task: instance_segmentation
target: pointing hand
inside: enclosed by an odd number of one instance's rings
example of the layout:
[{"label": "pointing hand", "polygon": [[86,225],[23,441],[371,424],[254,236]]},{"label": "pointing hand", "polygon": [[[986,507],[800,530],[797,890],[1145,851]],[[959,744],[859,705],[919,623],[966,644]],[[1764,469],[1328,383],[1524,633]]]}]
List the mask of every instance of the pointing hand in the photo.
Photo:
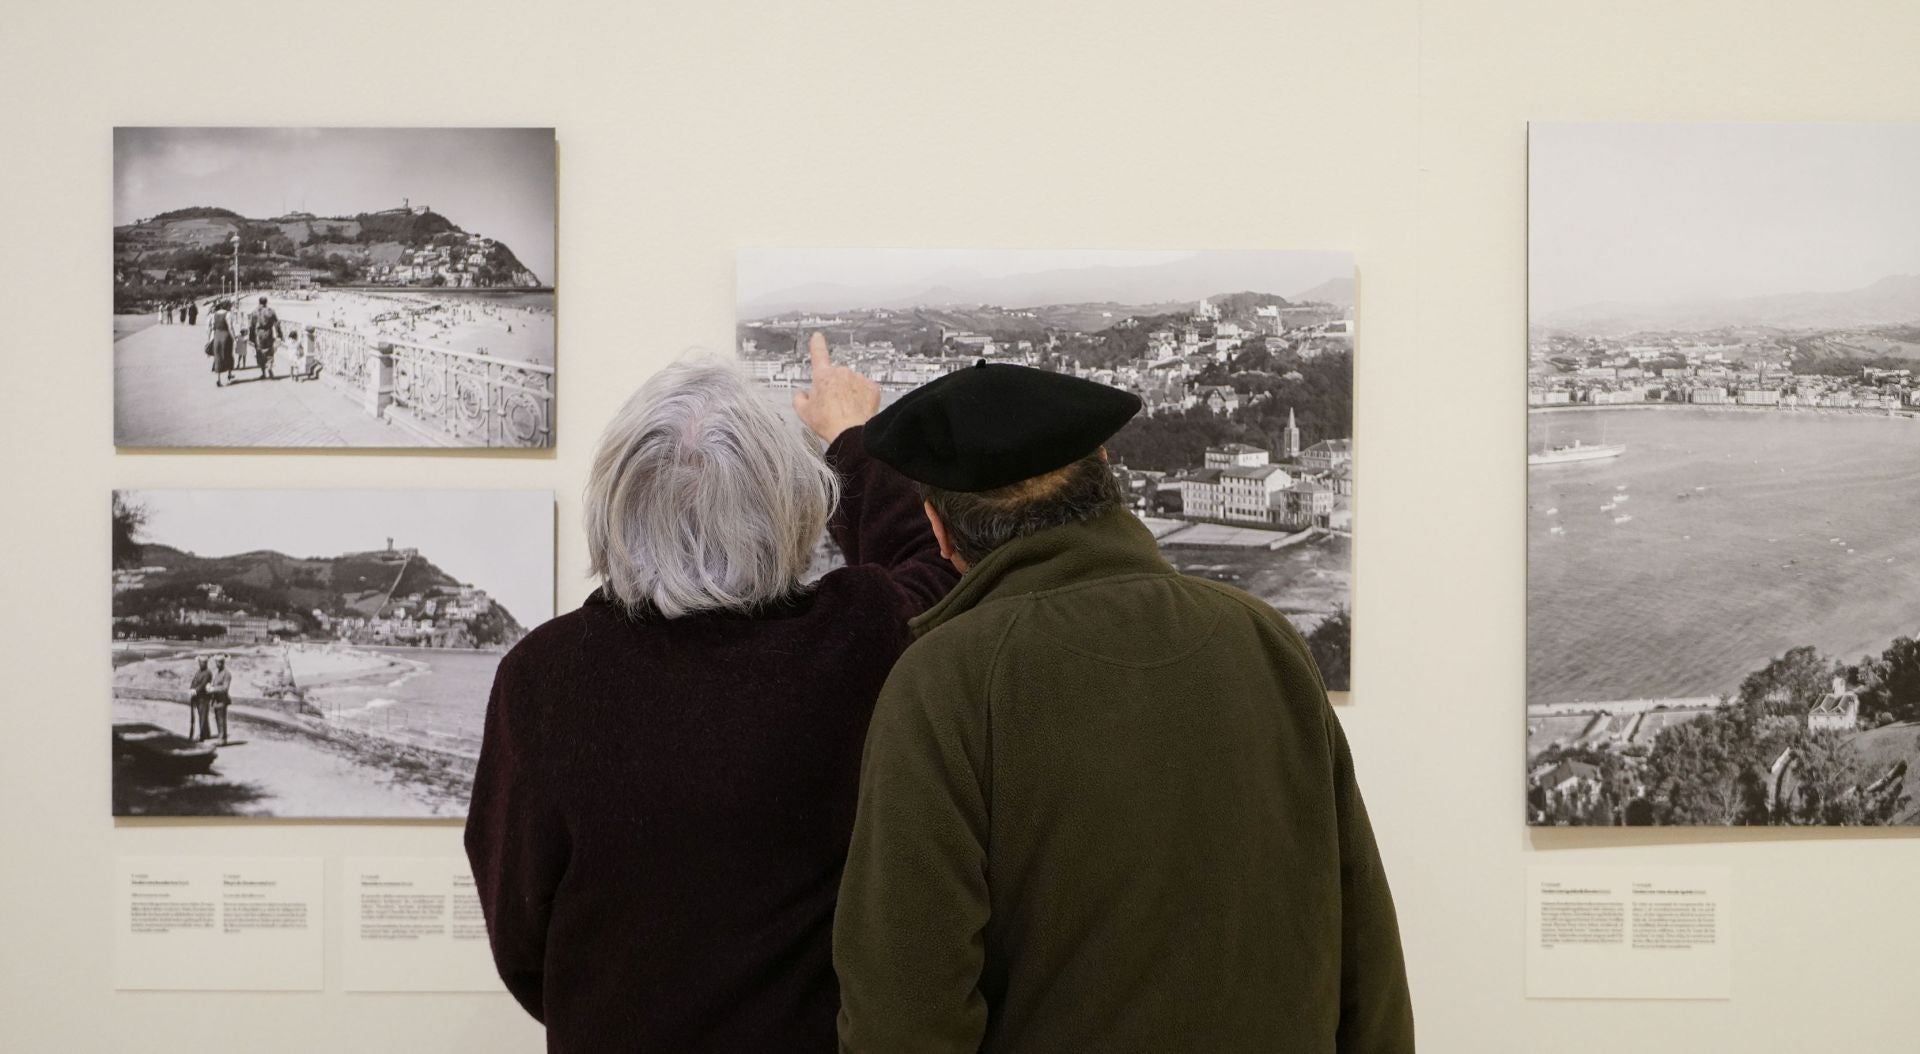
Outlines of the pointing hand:
[{"label": "pointing hand", "polygon": [[793,404],[802,422],[825,441],[831,443],[847,428],[863,425],[879,409],[881,393],[878,385],[850,368],[832,364],[825,335],[816,331],[808,342],[811,367],[811,388],[793,393]]}]

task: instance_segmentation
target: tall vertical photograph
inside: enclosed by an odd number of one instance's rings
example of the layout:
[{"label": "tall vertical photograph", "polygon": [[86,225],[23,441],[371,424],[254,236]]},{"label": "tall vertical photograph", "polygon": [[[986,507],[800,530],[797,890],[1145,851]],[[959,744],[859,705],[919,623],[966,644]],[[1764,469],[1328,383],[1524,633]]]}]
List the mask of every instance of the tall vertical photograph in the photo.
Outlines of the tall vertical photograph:
[{"label": "tall vertical photograph", "polygon": [[121,448],[540,448],[554,445],[556,142],[551,128],[255,128],[121,127],[113,132],[113,291],[114,443]]},{"label": "tall vertical photograph", "polygon": [[463,818],[467,810],[492,681],[501,658],[527,631],[553,617],[553,496],[530,490],[220,490],[117,490],[112,497],[112,799],[114,816],[239,816],[289,818]]},{"label": "tall vertical photograph", "polygon": [[1920,456],[1920,124],[1533,124],[1530,134],[1527,582],[1527,819],[1535,825],[1920,825]]},{"label": "tall vertical photograph", "polygon": [[[1142,412],[1107,443],[1113,469],[1166,558],[1178,569],[1240,587],[1284,613],[1307,641],[1331,691],[1349,690],[1351,664],[1351,557],[1354,522],[1353,401],[1354,271],[1347,253],[1298,251],[767,249],[737,255],[737,351],[747,371],[782,408],[811,380],[805,347],[811,332],[826,333],[836,359],[880,384],[887,404],[908,390],[983,359],[1057,371],[1123,388],[1142,398]],[[823,571],[837,556],[823,544],[817,563]]]}]

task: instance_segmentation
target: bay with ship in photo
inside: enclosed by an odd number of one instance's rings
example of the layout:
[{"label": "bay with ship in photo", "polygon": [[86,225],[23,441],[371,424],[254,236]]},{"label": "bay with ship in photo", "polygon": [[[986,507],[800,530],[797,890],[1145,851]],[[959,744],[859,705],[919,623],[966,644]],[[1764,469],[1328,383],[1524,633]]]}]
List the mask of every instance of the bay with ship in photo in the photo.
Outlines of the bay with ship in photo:
[{"label": "bay with ship in photo", "polygon": [[1533,122],[1528,142],[1526,821],[1544,826],[1920,826],[1920,534],[1912,527],[1920,501],[1920,202],[1909,174],[1920,164],[1920,124],[1616,122]]},{"label": "bay with ship in photo", "polygon": [[1535,449],[1546,441],[1625,444],[1619,458],[1529,468],[1529,702],[1550,704],[1635,698],[1709,696],[1736,690],[1745,676],[1793,646],[1813,645],[1826,654],[1854,660],[1920,628],[1920,532],[1912,528],[1913,495],[1920,486],[1920,419],[1869,413],[1657,407],[1536,412],[1530,416]]}]

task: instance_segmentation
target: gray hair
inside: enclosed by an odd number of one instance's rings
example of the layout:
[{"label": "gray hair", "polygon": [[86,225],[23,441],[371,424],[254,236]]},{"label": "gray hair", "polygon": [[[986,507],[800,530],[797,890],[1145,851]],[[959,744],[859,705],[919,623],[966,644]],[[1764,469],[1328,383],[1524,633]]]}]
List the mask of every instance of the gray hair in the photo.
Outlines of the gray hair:
[{"label": "gray hair", "polygon": [[796,593],[838,497],[839,481],[801,425],[783,415],[731,362],[707,356],[688,356],[659,372],[632,395],[602,435],[583,500],[591,570],[631,613],[650,607],[669,618],[706,610],[750,611]]},{"label": "gray hair", "polygon": [[923,498],[939,515],[955,551],[970,564],[975,564],[1003,544],[1050,528],[1086,521],[1126,504],[1126,496],[1106,459],[1098,451],[1057,470],[1003,487],[981,492],[949,491],[926,484],[919,486]]}]

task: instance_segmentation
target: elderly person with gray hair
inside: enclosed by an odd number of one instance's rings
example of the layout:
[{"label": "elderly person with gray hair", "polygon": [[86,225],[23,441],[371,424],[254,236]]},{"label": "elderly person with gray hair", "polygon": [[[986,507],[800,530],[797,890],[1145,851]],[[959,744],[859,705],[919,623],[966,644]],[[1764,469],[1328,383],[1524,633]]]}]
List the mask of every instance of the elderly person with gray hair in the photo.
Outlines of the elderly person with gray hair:
[{"label": "elderly person with gray hair", "polygon": [[[939,600],[954,582],[909,481],[865,454],[861,427],[880,402],[873,383],[830,361],[823,337],[811,341],[812,389],[794,396],[800,420],[828,445],[825,451],[727,362],[684,360],[646,382],[606,429],[592,467],[583,509],[592,570],[602,583],[581,608],[534,630],[502,660],[493,689],[465,838],[498,969],[510,993],[546,1027],[550,1051],[833,1051],[839,999],[829,951],[832,915],[854,817],[859,767],[870,711],[891,665],[910,640],[907,621]],[[847,563],[808,585],[805,577],[824,527]]]}]

